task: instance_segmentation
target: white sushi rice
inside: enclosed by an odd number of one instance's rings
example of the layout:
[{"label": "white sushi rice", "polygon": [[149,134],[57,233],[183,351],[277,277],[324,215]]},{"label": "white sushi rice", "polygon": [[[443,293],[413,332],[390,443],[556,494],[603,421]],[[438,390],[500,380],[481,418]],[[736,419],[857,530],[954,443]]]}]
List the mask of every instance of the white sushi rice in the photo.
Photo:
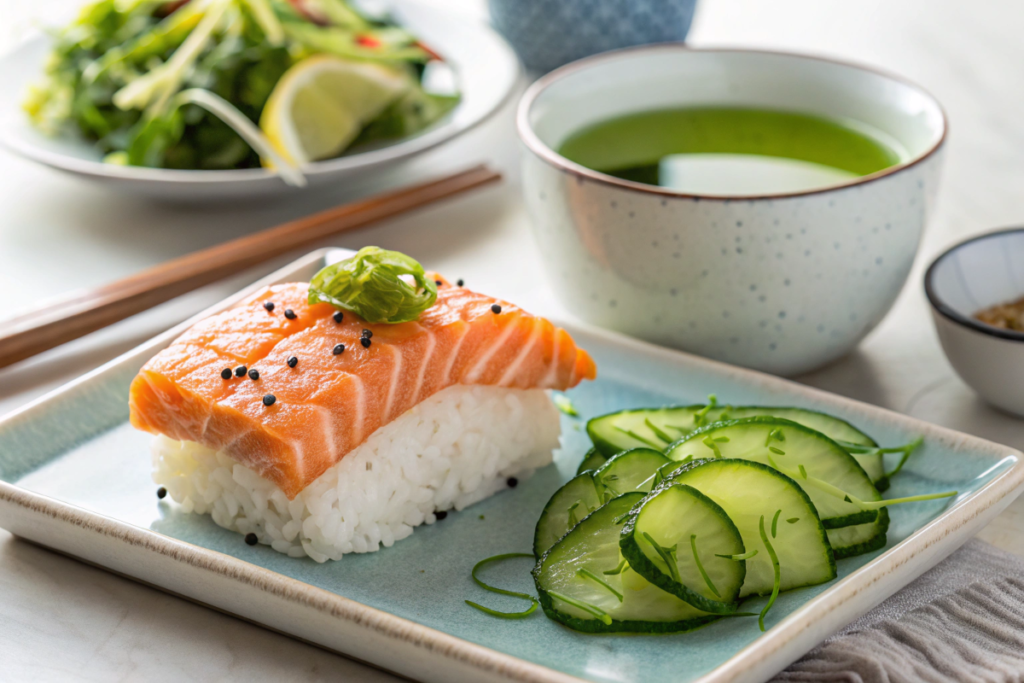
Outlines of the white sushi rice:
[{"label": "white sushi rice", "polygon": [[198,444],[157,437],[153,445],[154,483],[164,486],[183,511],[210,515],[219,526],[244,534],[255,533],[261,543],[294,557],[308,556],[319,562],[340,559],[344,554],[372,552],[409,536],[417,525],[434,523],[436,511],[460,510],[507,487],[508,476],[522,479],[551,462],[560,435],[559,414],[545,391],[456,385],[435,394],[372,434],[370,438],[321,475],[292,501],[274,484],[233,459]]}]

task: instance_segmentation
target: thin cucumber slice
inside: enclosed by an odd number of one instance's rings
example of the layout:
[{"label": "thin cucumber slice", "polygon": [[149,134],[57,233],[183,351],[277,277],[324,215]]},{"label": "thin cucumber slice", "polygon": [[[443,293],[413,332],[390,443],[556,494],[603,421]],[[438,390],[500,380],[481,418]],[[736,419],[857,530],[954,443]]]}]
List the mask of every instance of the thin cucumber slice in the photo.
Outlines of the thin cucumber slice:
[{"label": "thin cucumber slice", "polygon": [[648,448],[637,448],[625,451],[614,456],[594,472],[593,476],[599,492],[607,500],[625,493],[638,490],[648,493],[655,483],[657,470],[671,463],[661,451]]},{"label": "thin cucumber slice", "polygon": [[534,539],[534,555],[539,558],[581,520],[600,507],[599,495],[591,473],[587,472],[572,479],[555,492],[546,505],[536,525]]},{"label": "thin cucumber slice", "polygon": [[631,568],[652,583],[705,612],[727,614],[735,612],[738,606],[738,597],[746,572],[745,560],[730,559],[745,552],[742,538],[738,529],[722,508],[709,498],[690,486],[676,484],[663,488],[640,503],[625,523],[620,536],[620,548]]},{"label": "thin cucumber slice", "polygon": [[873,523],[827,530],[827,534],[835,556],[837,560],[864,554],[883,548],[887,542],[887,532],[890,521],[887,508],[882,508],[879,512],[878,519]]},{"label": "thin cucumber slice", "polygon": [[649,582],[623,563],[619,545],[620,530],[631,508],[641,501],[645,494],[638,492],[624,495],[614,499],[590,515],[549,549],[532,571],[541,606],[549,617],[575,630],[592,633],[634,632],[639,633],[666,633],[692,630],[718,618],[700,610]]},{"label": "thin cucumber slice", "polygon": [[607,457],[595,448],[591,448],[585,455],[577,470],[577,474],[580,474],[586,471],[596,470],[607,461]]},{"label": "thin cucumber slice", "polygon": [[825,528],[837,528],[868,523],[877,519],[877,510],[865,510],[835,493],[813,484],[817,479],[865,501],[881,501],[881,496],[862,468],[847,451],[821,433],[792,421],[773,417],[753,417],[711,424],[698,430],[671,447],[666,455],[674,460],[715,457],[744,459],[769,465],[797,480],[812,499]]},{"label": "thin cucumber slice", "polygon": [[[777,417],[794,421],[824,434],[849,450],[855,451],[857,447],[877,448],[877,444],[871,437],[848,422],[829,414],[802,408],[778,406],[697,405],[648,409],[626,410],[594,418],[588,423],[587,430],[598,451],[609,457],[622,450],[643,446],[664,449],[673,441],[713,422],[759,416]],[[876,452],[859,453],[852,452],[853,457],[865,470],[880,492],[886,490],[890,484],[884,470],[883,454]]]},{"label": "thin cucumber slice", "polygon": [[758,549],[758,554],[746,560],[746,575],[739,596],[771,594],[776,580],[770,554],[761,539],[760,531],[761,517],[771,528],[771,541],[781,566],[781,591],[823,583],[836,577],[836,566],[831,546],[811,499],[795,481],[774,469],[756,462],[736,459],[694,460],[675,471],[662,487],[677,483],[692,486],[722,507],[739,531],[747,551]]},{"label": "thin cucumber slice", "polygon": [[625,410],[593,418],[587,423],[587,432],[596,449],[608,457],[627,449],[646,447],[661,450],[690,431],[690,427],[680,426],[692,424],[693,414],[703,407],[698,405],[694,406],[647,409]]}]

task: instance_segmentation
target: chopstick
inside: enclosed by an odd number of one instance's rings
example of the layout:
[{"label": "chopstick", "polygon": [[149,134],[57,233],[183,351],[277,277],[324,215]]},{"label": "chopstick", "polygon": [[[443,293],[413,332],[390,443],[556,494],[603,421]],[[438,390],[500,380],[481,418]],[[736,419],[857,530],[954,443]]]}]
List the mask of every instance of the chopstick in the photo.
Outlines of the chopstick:
[{"label": "chopstick", "polygon": [[244,237],[174,259],[118,281],[87,291],[71,295],[43,308],[0,323],[0,367],[4,367],[83,336],[174,298],[237,273],[288,252],[311,245],[329,236],[369,225],[497,181],[502,175],[482,165],[420,184],[373,196],[302,218]]}]

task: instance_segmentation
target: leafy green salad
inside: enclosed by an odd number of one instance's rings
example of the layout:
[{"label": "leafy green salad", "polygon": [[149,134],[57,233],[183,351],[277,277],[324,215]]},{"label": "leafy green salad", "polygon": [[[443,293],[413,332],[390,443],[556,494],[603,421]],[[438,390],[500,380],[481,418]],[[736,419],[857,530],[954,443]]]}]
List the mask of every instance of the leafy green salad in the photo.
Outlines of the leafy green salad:
[{"label": "leafy green salad", "polygon": [[436,54],[387,16],[372,16],[343,0],[99,0],[83,8],[77,20],[54,35],[56,44],[42,82],[31,88],[23,106],[37,128],[50,135],[73,134],[94,141],[108,163],[174,169],[240,169],[264,166],[292,170],[312,161],[337,157],[352,147],[411,136],[441,119],[459,103],[457,92],[429,93],[423,84],[426,70],[444,65]]}]

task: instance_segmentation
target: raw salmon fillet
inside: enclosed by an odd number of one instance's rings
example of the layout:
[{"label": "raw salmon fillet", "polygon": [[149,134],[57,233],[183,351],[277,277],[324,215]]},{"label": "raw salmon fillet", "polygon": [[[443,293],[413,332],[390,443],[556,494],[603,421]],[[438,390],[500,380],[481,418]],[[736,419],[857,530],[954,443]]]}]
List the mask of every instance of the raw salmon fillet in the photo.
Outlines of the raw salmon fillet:
[{"label": "raw salmon fillet", "polygon": [[[175,439],[192,441],[223,452],[275,483],[291,499],[379,428],[438,391],[458,383],[565,390],[596,376],[596,366],[586,351],[579,349],[566,331],[511,304],[458,287],[431,273],[440,282],[437,302],[416,321],[394,325],[367,323],[348,311],[340,324],[333,319],[337,309],[327,304],[307,305],[307,283],[288,283],[267,288],[233,308],[199,322],[143,367],[130,388],[130,418],[136,428]],[[257,381],[246,377],[221,378],[223,369],[244,366],[259,373]],[[368,348],[360,342],[364,329],[373,332]],[[269,407],[262,400],[268,393],[277,400]],[[332,351],[341,343],[346,349],[337,355]],[[295,368],[288,366],[290,357],[299,359]],[[275,303],[272,312],[263,307],[267,301]],[[494,304],[502,306],[499,314],[491,311]]]}]

